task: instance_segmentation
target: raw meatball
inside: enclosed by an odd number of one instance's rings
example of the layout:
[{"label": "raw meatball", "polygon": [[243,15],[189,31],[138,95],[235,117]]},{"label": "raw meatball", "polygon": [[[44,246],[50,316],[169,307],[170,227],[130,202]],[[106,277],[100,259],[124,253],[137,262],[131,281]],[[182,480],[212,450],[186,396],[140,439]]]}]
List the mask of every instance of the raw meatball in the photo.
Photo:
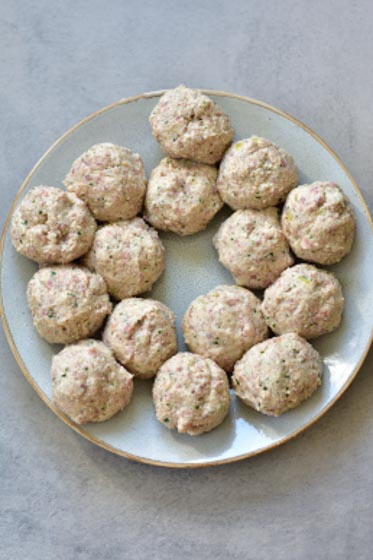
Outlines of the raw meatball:
[{"label": "raw meatball", "polygon": [[71,193],[67,193],[57,188],[48,186],[38,186],[31,189],[14,212],[11,225],[11,235],[13,244],[16,250],[26,257],[39,263],[67,263],[76,259],[88,251],[92,243],[97,225],[87,206],[77,197]]},{"label": "raw meatball", "polygon": [[160,302],[151,299],[129,298],[120,302],[115,308],[107,323],[103,337],[104,342],[112,349],[116,358],[134,375],[141,378],[148,378],[153,377],[164,362],[177,352],[176,330],[174,324],[175,316],[169,308]]},{"label": "raw meatball", "polygon": [[282,217],[282,224],[283,230],[295,254],[302,259],[326,265],[337,263],[350,251],[354,237],[355,227],[355,219],[352,206],[338,185],[334,183],[317,181],[309,185],[301,185],[289,195],[284,206]]},{"label": "raw meatball", "polygon": [[227,371],[231,371],[235,363],[250,347],[268,337],[268,330],[261,311],[261,302],[254,294],[242,287],[222,285],[215,288],[205,295],[201,295],[191,303],[183,319],[183,329],[185,340],[191,350],[205,357],[211,358],[221,367]]},{"label": "raw meatball", "polygon": [[212,99],[197,90],[190,89],[181,85],[174,89],[167,91],[161,98],[150,115],[150,122],[153,134],[165,152],[171,157],[189,159],[204,163],[213,164],[220,161],[226,149],[232,141],[234,132],[228,117],[219,106],[214,103]]},{"label": "raw meatball", "polygon": [[62,351],[53,357],[51,370],[53,398],[56,405],[68,416],[78,424],[85,424],[89,422],[99,422],[107,420],[127,405],[130,401],[133,389],[132,375],[126,369],[116,362],[110,349],[102,342],[90,339],[81,341],[77,344],[65,347]]},{"label": "raw meatball", "polygon": [[126,148],[109,143],[102,143],[93,146],[75,160],[64,181],[67,190],[74,193],[85,202],[86,202],[96,219],[100,221],[114,221],[122,219],[130,219],[136,216],[141,210],[146,188],[146,177],[143,163],[139,155]]},{"label": "raw meatball", "polygon": [[270,284],[279,276],[282,271],[293,264],[293,259],[290,253],[288,244],[281,229],[276,208],[269,208],[261,211],[252,209],[239,210],[222,223],[213,241],[218,253],[220,262],[231,272],[238,284],[254,289],[266,288]]},{"label": "raw meatball", "polygon": [[87,267],[102,275],[107,285],[108,291],[115,299],[119,300],[145,292],[150,290],[163,271],[164,267],[164,248],[155,230],[151,228],[140,218],[134,218],[133,220],[116,222],[99,228],[95,236],[92,248],[83,260]]},{"label": "raw meatball", "polygon": [[95,274],[84,268],[68,265],[42,268],[34,274],[28,285],[27,292],[28,303],[33,319],[34,325],[40,336],[50,343],[68,344],[93,335],[101,326],[105,318],[111,311],[112,307],[103,278],[99,275]]},{"label": "raw meatball", "polygon": [[234,143],[226,153],[220,167],[217,188],[224,202],[235,210],[249,208],[261,209],[276,205],[286,199],[286,195],[298,184],[298,170],[291,155],[275,144],[264,138],[254,136]]},{"label": "raw meatball", "polygon": [[317,268],[308,264],[299,264],[283,272],[279,278],[265,291],[262,309],[267,323],[276,334],[281,334],[289,332],[294,332],[307,339],[311,339],[332,331],[336,329],[340,323],[344,304],[344,300],[340,283],[332,273]]},{"label": "raw meatball", "polygon": [[150,178],[145,201],[146,219],[155,227],[162,230],[175,232],[180,235],[188,235],[193,234],[204,229],[210,221],[223,205],[216,188],[217,169],[212,166],[185,160],[177,160],[165,157],[153,171]]},{"label": "raw meatball", "polygon": [[187,433],[191,435],[197,435],[211,430],[220,424],[228,413],[230,404],[230,396],[227,376],[223,370],[213,361],[191,353],[186,352],[177,354],[163,364],[156,376],[153,388],[153,396],[157,419],[167,427],[182,433]]},{"label": "raw meatball", "polygon": [[311,396],[321,383],[322,369],[322,360],[317,351],[305,340],[292,332],[281,336],[269,339],[251,348],[236,365],[232,378],[232,382],[235,393],[247,405],[262,413],[273,416],[278,416],[290,409],[294,408]]}]

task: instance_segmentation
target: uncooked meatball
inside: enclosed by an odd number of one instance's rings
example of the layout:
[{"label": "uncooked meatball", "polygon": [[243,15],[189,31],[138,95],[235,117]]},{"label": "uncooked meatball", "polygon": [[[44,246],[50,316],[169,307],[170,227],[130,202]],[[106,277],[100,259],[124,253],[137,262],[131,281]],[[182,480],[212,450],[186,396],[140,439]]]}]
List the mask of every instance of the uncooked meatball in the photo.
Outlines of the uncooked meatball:
[{"label": "uncooked meatball", "polygon": [[114,359],[111,350],[102,342],[91,339],[86,339],[74,345],[65,347],[62,351],[53,357],[51,370],[53,399],[57,407],[74,421],[79,424],[85,424],[89,422],[101,422],[109,419],[128,404],[131,398],[133,387],[132,375]]},{"label": "uncooked meatball", "polygon": [[164,362],[177,352],[176,330],[174,325],[175,317],[172,311],[161,302],[150,299],[129,298],[120,302],[115,308],[107,323],[103,337],[104,342],[111,348],[115,356],[131,373],[140,378],[148,378],[153,377]]},{"label": "uncooked meatball", "polygon": [[76,266],[65,265],[42,268],[36,272],[29,282],[27,290],[28,303],[33,319],[34,325],[40,336],[50,343],[68,344],[93,335],[101,326],[105,318],[111,311],[112,307],[103,278],[99,275],[91,272],[87,269]]},{"label": "uncooked meatball", "polygon": [[311,396],[321,383],[322,371],[322,360],[317,351],[305,340],[292,332],[281,336],[269,339],[251,348],[236,364],[232,378],[233,387],[236,394],[244,403],[265,415],[278,416],[291,409],[296,407]]},{"label": "uncooked meatball", "polygon": [[282,224],[283,230],[294,252],[299,258],[309,261],[326,265],[334,264],[340,261],[350,251],[353,241],[355,229],[355,219],[352,206],[340,188],[336,183],[318,181],[311,184],[300,186],[289,194],[284,207],[282,217]]},{"label": "uncooked meatball", "polygon": [[88,251],[92,243],[97,224],[87,206],[75,195],[50,186],[38,186],[31,189],[25,196],[20,204],[16,209],[13,216],[11,226],[11,235],[13,244],[17,252],[30,259],[40,263],[68,263],[78,258]]},{"label": "uncooked meatball", "polygon": [[204,163],[213,164],[220,161],[226,149],[231,143],[234,132],[228,117],[218,105],[210,98],[198,90],[191,89],[181,85],[176,88],[168,91],[162,96],[150,115],[150,122],[154,136],[160,144],[162,149],[171,157],[189,159]]},{"label": "uncooked meatball", "polygon": [[261,209],[276,205],[285,200],[287,195],[298,183],[298,170],[291,155],[267,139],[256,136],[253,136],[247,139],[241,140],[233,144],[226,153],[220,166],[217,187],[223,201],[235,210],[249,208]]},{"label": "uncooked meatball", "polygon": [[150,290],[163,271],[164,267],[164,248],[155,230],[151,228],[139,217],[129,221],[122,221],[106,225],[98,229],[91,249],[82,262],[91,269],[101,274],[105,281],[109,292],[115,299],[119,300],[146,292]]},{"label": "uncooked meatball", "polygon": [[67,190],[74,193],[86,203],[97,220],[110,222],[122,219],[130,219],[136,216],[141,210],[146,188],[146,177],[143,163],[139,155],[124,147],[108,143],[101,143],[93,146],[74,161],[71,168],[64,181]]},{"label": "uncooked meatball", "polygon": [[344,304],[344,300],[341,285],[337,278],[331,273],[308,264],[300,264],[284,271],[278,279],[265,291],[262,309],[267,323],[276,334],[281,334],[289,332],[294,332],[307,339],[311,339],[335,330],[340,325]]},{"label": "uncooked meatball", "polygon": [[203,230],[223,205],[216,188],[217,169],[212,166],[187,160],[178,160],[165,157],[152,172],[149,182],[145,201],[146,219],[157,229],[174,232],[180,235],[189,235]]},{"label": "uncooked meatball", "polygon": [[265,288],[277,278],[282,271],[293,264],[293,259],[290,253],[288,244],[281,229],[276,208],[268,208],[264,210],[249,209],[237,211],[225,221],[223,222],[214,238],[213,242],[218,252],[220,262],[231,272],[235,279],[237,284],[253,289]]},{"label": "uncooked meatball", "polygon": [[220,285],[206,294],[198,297],[191,303],[183,319],[183,331],[186,343],[193,352],[212,359],[226,371],[231,371],[235,363],[250,347],[267,338],[268,330],[261,309],[261,301],[247,289],[237,286]]},{"label": "uncooked meatball", "polygon": [[163,364],[156,376],[153,388],[153,396],[157,419],[166,427],[191,435],[197,435],[211,430],[219,425],[224,419],[228,413],[230,404],[230,396],[227,376],[224,371],[213,361],[195,354],[185,352],[177,354]]}]

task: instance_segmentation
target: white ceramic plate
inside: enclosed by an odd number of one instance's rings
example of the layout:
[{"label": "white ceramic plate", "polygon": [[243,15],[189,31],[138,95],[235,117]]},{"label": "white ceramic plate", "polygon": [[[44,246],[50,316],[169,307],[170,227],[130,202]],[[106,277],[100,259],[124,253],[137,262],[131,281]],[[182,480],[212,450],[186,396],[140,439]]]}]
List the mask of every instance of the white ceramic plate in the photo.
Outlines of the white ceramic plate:
[{"label": "white ceramic plate", "polygon": [[[33,328],[26,301],[26,285],[38,266],[16,253],[11,244],[9,233],[9,222],[13,207],[4,228],[1,249],[2,320],[10,346],[23,373],[44,401],[64,421],[89,440],[118,454],[147,463],[175,467],[193,467],[230,462],[263,452],[292,438],[314,422],[338,399],[354,378],[368,350],[372,336],[373,276],[372,256],[373,252],[372,226],[368,211],[355,183],[340,160],[324,142],[302,124],[278,110],[254,100],[220,92],[207,91],[230,116],[238,139],[256,134],[266,137],[281,145],[293,155],[299,167],[301,183],[317,180],[334,180],[341,186],[353,204],[357,219],[357,235],[351,254],[335,267],[331,267],[343,284],[346,301],[343,323],[337,331],[316,341],[315,345],[324,359],[324,383],[309,401],[279,418],[265,417],[232,398],[231,413],[221,426],[210,433],[195,437],[169,431],[156,421],[151,400],[151,381],[136,381],[134,395],[130,406],[108,422],[78,427],[52,405],[49,373],[51,357],[59,348],[43,341]],[[150,131],[148,117],[162,92],[155,92],[120,101],[93,114],[64,134],[46,153],[27,177],[16,198],[14,205],[30,187],[40,184],[59,186],[74,159],[93,144],[106,141],[126,146],[142,155],[148,174],[163,156]],[[233,283],[231,276],[218,262],[211,240],[220,223],[231,212],[224,208],[205,232],[184,239],[171,234],[160,234],[166,248],[166,272],[149,295],[169,305],[177,315],[180,350],[184,348],[179,324],[189,303],[197,296],[222,283]]]}]

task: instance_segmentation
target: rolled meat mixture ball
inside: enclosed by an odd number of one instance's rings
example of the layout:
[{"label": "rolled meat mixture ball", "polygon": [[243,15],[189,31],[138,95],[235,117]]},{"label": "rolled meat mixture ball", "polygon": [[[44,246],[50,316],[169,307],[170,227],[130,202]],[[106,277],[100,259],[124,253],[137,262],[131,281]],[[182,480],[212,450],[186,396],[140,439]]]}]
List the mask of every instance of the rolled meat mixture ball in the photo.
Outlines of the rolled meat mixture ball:
[{"label": "rolled meat mixture ball", "polygon": [[344,304],[344,299],[340,283],[333,273],[322,270],[308,264],[300,264],[284,271],[278,279],[265,291],[262,309],[267,323],[276,334],[282,334],[290,332],[294,332],[307,339],[311,339],[335,330],[340,325]]},{"label": "rolled meat mixture ball", "polygon": [[220,166],[217,187],[223,201],[235,210],[248,208],[261,209],[276,205],[285,200],[287,195],[298,183],[298,171],[292,156],[283,149],[266,139],[257,136],[253,136],[247,139],[241,140],[233,144],[226,153]]},{"label": "rolled meat mixture ball", "polygon": [[278,416],[289,410],[294,408],[310,397],[321,384],[322,370],[322,361],[318,352],[305,340],[292,332],[281,336],[269,339],[251,348],[236,364],[232,378],[232,382],[235,393],[245,404],[264,414],[272,416]]},{"label": "rolled meat mixture ball", "polygon": [[281,229],[276,208],[268,208],[264,210],[249,209],[237,211],[222,223],[213,241],[214,245],[218,252],[220,262],[231,272],[237,284],[253,289],[260,289],[265,288],[277,278],[282,271],[293,264],[293,259],[290,253],[287,241]]},{"label": "rolled meat mixture ball", "polygon": [[317,181],[308,185],[301,185],[289,194],[282,213],[282,227],[292,249],[298,257],[308,261],[326,265],[334,264],[338,262],[349,253],[353,242],[355,229],[355,216],[351,205],[344,193],[336,183]]},{"label": "rolled meat mixture ball", "polygon": [[211,430],[219,425],[224,419],[228,413],[230,405],[230,396],[227,376],[223,370],[213,361],[191,353],[185,352],[177,354],[163,364],[156,376],[153,387],[153,397],[157,419],[166,427],[191,435],[197,435]]},{"label": "rolled meat mixture ball", "polygon": [[185,160],[177,160],[169,158],[164,158],[151,174],[146,195],[145,208],[145,217],[157,229],[174,232],[180,235],[190,235],[203,230],[223,205],[216,188],[217,169],[212,166]]},{"label": "rolled meat mixture ball", "polygon": [[101,274],[106,283],[108,291],[115,299],[119,300],[149,291],[164,270],[164,248],[155,230],[151,228],[140,218],[127,221],[122,221],[106,225],[98,229],[91,249],[82,262],[89,268]]},{"label": "rolled meat mixture ball", "polygon": [[150,115],[150,122],[154,136],[166,153],[173,158],[183,158],[209,164],[213,164],[220,161],[226,149],[231,143],[234,133],[229,118],[213,100],[198,90],[191,89],[181,85],[176,88],[168,91],[162,96]]},{"label": "rolled meat mixture ball", "polygon": [[143,163],[139,155],[124,147],[108,143],[101,143],[93,146],[75,160],[64,181],[67,190],[74,193],[86,203],[97,220],[110,222],[122,219],[130,219],[136,216],[141,210],[146,189],[146,177]]},{"label": "rolled meat mixture ball", "polygon": [[74,345],[65,347],[62,351],[53,357],[51,370],[53,399],[57,407],[74,421],[79,424],[85,424],[89,422],[101,422],[109,419],[129,403],[132,395],[133,387],[132,375],[115,360],[110,349],[102,342],[91,339],[86,339]]},{"label": "rolled meat mixture ball", "polygon": [[105,318],[111,311],[112,307],[103,278],[99,275],[91,272],[87,269],[76,266],[66,265],[42,268],[34,274],[28,284],[27,291],[28,304],[32,315],[34,325],[40,336],[50,343],[68,344],[93,335],[101,326]]},{"label": "rolled meat mixture ball", "polygon": [[111,348],[117,360],[123,364],[131,373],[140,378],[148,378],[153,377],[164,362],[177,352],[176,330],[174,325],[175,317],[172,311],[161,302],[150,299],[129,298],[120,302],[115,308],[107,323],[103,337],[104,342]]},{"label": "rolled meat mixture ball", "polygon": [[244,288],[236,286],[220,285],[206,294],[198,297],[191,303],[183,319],[183,331],[186,343],[190,349],[204,357],[213,359],[218,365],[228,372],[232,370],[236,361],[252,346],[268,337],[268,329],[261,311],[261,301],[253,294]]},{"label": "rolled meat mixture ball", "polygon": [[47,264],[56,263],[68,263],[78,258],[88,251],[92,243],[97,225],[87,206],[75,195],[50,186],[38,186],[29,190],[14,212],[11,224],[11,236],[13,244],[17,252],[34,261]]}]

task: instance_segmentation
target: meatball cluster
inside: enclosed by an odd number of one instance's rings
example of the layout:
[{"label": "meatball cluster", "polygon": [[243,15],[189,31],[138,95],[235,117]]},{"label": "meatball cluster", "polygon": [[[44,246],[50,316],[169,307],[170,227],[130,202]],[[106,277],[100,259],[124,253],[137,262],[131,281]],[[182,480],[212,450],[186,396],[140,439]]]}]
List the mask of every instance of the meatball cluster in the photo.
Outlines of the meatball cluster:
[{"label": "meatball cluster", "polygon": [[[148,184],[142,158],[130,149],[107,142],[93,145],[75,159],[63,182],[67,190],[42,185],[30,189],[14,212],[11,225],[11,239],[17,252],[41,265],[28,283],[27,297],[33,323],[40,336],[48,342],[67,345],[52,359],[51,374],[54,403],[77,424],[106,421],[129,404],[134,387],[133,378],[154,379],[152,392],[156,417],[165,427],[195,436],[212,430],[222,423],[230,408],[229,375],[234,394],[255,411],[276,417],[301,404],[313,394],[322,382],[322,358],[308,341],[335,330],[341,322],[344,304],[343,288],[334,274],[316,266],[338,263],[351,250],[355,229],[355,218],[351,204],[337,183],[324,181],[298,186],[299,175],[295,160],[284,148],[267,139],[256,135],[233,142],[234,129],[223,109],[201,91],[180,86],[163,94],[149,117],[153,135],[167,156],[152,170]],[[213,239],[220,263],[231,273],[236,285],[220,285],[190,302],[182,321],[182,330],[189,352],[178,352],[174,313],[162,302],[140,296],[150,291],[165,269],[165,251],[157,230],[188,237],[204,230],[225,203],[234,211],[220,226]],[[264,290],[263,297],[249,290]]]}]

